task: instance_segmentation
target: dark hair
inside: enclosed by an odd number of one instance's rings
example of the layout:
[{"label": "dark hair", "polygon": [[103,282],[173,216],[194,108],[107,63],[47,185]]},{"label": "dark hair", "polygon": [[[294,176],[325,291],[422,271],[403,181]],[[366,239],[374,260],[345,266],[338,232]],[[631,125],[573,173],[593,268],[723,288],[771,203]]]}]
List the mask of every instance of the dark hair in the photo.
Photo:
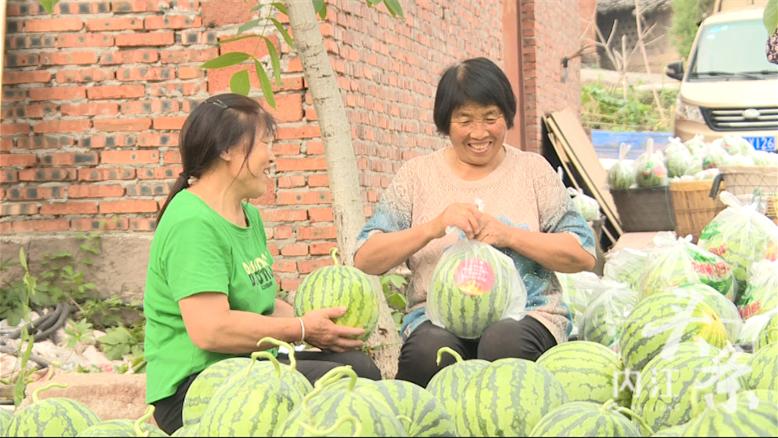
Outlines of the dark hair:
[{"label": "dark hair", "polygon": [[439,132],[445,135],[449,134],[452,114],[457,108],[468,102],[472,102],[482,105],[496,105],[503,113],[508,129],[513,128],[513,120],[516,113],[516,99],[509,81],[503,71],[489,59],[481,57],[466,60],[447,68],[442,75],[437,87],[435,98],[433,116],[435,124]]},{"label": "dark hair", "polygon": [[197,106],[187,118],[180,133],[179,150],[183,167],[157,217],[158,225],[169,203],[178,192],[188,187],[190,177],[198,178],[216,162],[222,152],[239,145],[248,144],[246,158],[253,149],[257,128],[260,124],[267,134],[275,135],[276,123],[272,116],[253,99],[242,95],[228,93],[210,97]]}]

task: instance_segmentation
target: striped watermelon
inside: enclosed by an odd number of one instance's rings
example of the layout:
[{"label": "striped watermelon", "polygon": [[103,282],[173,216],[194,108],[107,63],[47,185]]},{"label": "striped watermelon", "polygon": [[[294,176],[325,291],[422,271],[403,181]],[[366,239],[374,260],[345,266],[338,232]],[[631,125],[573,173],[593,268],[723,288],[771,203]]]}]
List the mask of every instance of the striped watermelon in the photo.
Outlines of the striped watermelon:
[{"label": "striped watermelon", "polygon": [[754,403],[763,402],[775,404],[778,404],[778,391],[759,389],[754,390],[748,390],[742,391],[737,394],[738,400],[744,400],[749,403]]},{"label": "striped watermelon", "polygon": [[[406,431],[399,419],[391,414],[392,410],[381,398],[375,398],[375,393],[357,390],[358,377],[350,366],[342,366],[331,370],[317,381],[316,387],[277,427],[272,436],[406,436]],[[342,377],[348,378],[346,383],[342,383]]]},{"label": "striped watermelon", "polygon": [[377,293],[373,288],[367,275],[354,267],[341,265],[337,256],[337,249],[333,247],[331,254],[335,265],[318,268],[304,278],[295,295],[294,308],[296,316],[302,316],[311,310],[334,307],[345,307],[347,310],[345,314],[333,321],[337,324],[353,327],[363,328],[365,332],[360,339],[367,339],[375,328],[378,320],[379,310]]},{"label": "striped watermelon", "polygon": [[542,418],[529,434],[530,437],[544,437],[548,436],[557,437],[638,437],[642,436],[639,429],[627,418],[614,408],[618,406],[613,400],[602,404],[585,401],[574,401],[562,405],[552,410]]},{"label": "striped watermelon", "polygon": [[188,425],[182,427],[178,429],[169,436],[173,437],[198,437],[202,436],[198,434],[199,428],[199,422],[198,424]]},{"label": "striped watermelon", "polygon": [[0,406],[0,436],[9,436],[6,434],[6,430],[11,421],[13,415],[10,410],[4,409]]},{"label": "striped watermelon", "polygon": [[252,353],[252,360],[261,357],[269,360],[275,370],[275,374],[265,373],[252,373],[253,361],[250,367],[236,375],[214,393],[201,418],[198,433],[202,436],[269,436],[278,424],[282,422],[295,406],[302,401],[304,394],[282,378],[283,374],[297,371],[285,370],[271,353],[264,351]]},{"label": "striped watermelon", "polygon": [[666,348],[673,348],[680,343],[698,338],[702,339],[714,346],[723,347],[727,342],[727,332],[715,311],[698,297],[691,297],[686,293],[662,292],[650,296],[641,300],[626,320],[624,330],[620,344],[622,357],[626,368],[633,370],[641,370],[654,357]]},{"label": "striped watermelon", "polygon": [[597,343],[585,341],[573,341],[560,344],[550,349],[540,356],[536,363],[549,371],[562,385],[570,401],[589,401],[601,404],[615,398],[621,406],[629,406],[631,394],[627,385],[622,385],[624,377],[623,365],[618,355],[608,348]]},{"label": "striped watermelon", "polygon": [[728,436],[749,437],[756,436],[767,437],[774,436],[778,430],[778,404],[768,402],[754,398],[749,399],[734,397],[728,400],[706,407],[702,412],[690,421],[684,431],[683,436],[692,437],[711,437]]},{"label": "striped watermelon", "polygon": [[79,432],[78,437],[138,437],[142,436],[161,437],[169,436],[158,428],[150,424],[146,423],[151,417],[154,411],[154,406],[149,406],[143,416],[136,420],[123,420],[119,419],[104,421],[93,425]]},{"label": "striped watermelon", "polygon": [[748,387],[751,389],[761,389],[773,391],[778,391],[778,343],[770,343],[755,353],[752,358],[752,370],[748,380]]},{"label": "striped watermelon", "polygon": [[686,424],[679,425],[659,430],[650,436],[652,437],[677,437],[682,436],[686,428]]},{"label": "striped watermelon", "polygon": [[[758,351],[770,344],[774,344],[778,343],[778,312],[772,312],[774,313],[770,318],[764,328],[760,332],[758,337],[754,345],[754,350]],[[778,291],[776,291],[776,295],[778,295]]]},{"label": "striped watermelon", "polygon": [[772,315],[770,314],[760,314],[752,316],[745,320],[737,341],[737,345],[746,345],[754,347],[762,331],[769,321]]},{"label": "striped watermelon", "polygon": [[236,357],[234,358],[224,359],[209,366],[196,377],[188,389],[184,399],[182,415],[184,426],[198,424],[211,398],[218,388],[222,387],[226,383],[227,379],[245,369],[251,363],[251,359],[243,357]]},{"label": "striped watermelon", "polygon": [[778,259],[774,260],[763,260],[752,264],[748,271],[748,283],[746,288],[738,303],[739,308],[743,317],[747,319],[755,315],[760,315],[768,313],[772,311],[778,311],[778,282]]},{"label": "striped watermelon", "polygon": [[526,436],[537,424],[543,416],[567,402],[567,396],[563,387],[549,371],[533,362],[522,359],[507,358],[496,360],[473,376],[466,384],[455,414],[458,436]]},{"label": "striped watermelon", "polygon": [[81,431],[100,422],[100,418],[84,405],[74,400],[56,397],[39,400],[40,393],[54,387],[64,388],[65,385],[53,383],[41,387],[35,390],[32,396],[32,403],[22,409],[14,415],[6,431],[6,436],[13,437],[41,436],[58,437],[75,436]]},{"label": "striped watermelon", "polygon": [[[445,251],[439,260],[433,272],[431,283],[427,296],[427,313],[431,322],[444,328],[459,337],[469,339],[479,338],[487,327],[503,318],[508,307],[516,304],[512,302],[513,292],[511,288],[512,276],[516,275],[515,267],[510,259],[489,245],[478,242],[462,241],[467,245],[466,250],[456,244]],[[521,309],[525,308],[522,302]]]},{"label": "striped watermelon", "polygon": [[473,376],[490,364],[488,361],[477,359],[465,360],[456,352],[448,347],[443,347],[438,350],[437,355],[437,363],[440,367],[443,352],[454,357],[455,363],[445,367],[436,373],[427,384],[426,390],[432,394],[435,398],[443,404],[445,410],[455,419],[455,413],[458,407],[458,401],[463,393],[464,386]]},{"label": "striped watermelon", "polygon": [[692,297],[696,296],[701,297],[703,301],[711,307],[717,314],[726,328],[730,342],[735,343],[743,326],[743,322],[737,308],[734,303],[719,293],[711,287],[704,284],[694,284],[670,290],[671,292],[688,294]]},{"label": "striped watermelon", "polygon": [[584,340],[595,342],[618,351],[624,322],[636,305],[638,301],[637,293],[629,289],[624,285],[603,279],[602,284],[606,285],[610,284],[614,285],[602,291],[587,307],[582,318],[581,331]]},{"label": "striped watermelon", "polygon": [[650,361],[643,369],[639,376],[633,395],[632,410],[646,421],[654,431],[688,422],[697,411],[695,410],[701,401],[709,397],[719,400],[745,388],[745,380],[750,369],[732,358],[731,350],[720,350],[700,340],[693,342],[682,343],[671,349],[667,349]]}]

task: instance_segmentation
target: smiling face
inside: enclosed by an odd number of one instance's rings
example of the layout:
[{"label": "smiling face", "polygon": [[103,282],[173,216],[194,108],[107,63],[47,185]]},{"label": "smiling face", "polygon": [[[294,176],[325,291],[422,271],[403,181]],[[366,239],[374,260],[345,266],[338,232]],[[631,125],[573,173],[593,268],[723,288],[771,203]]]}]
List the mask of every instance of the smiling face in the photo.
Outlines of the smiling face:
[{"label": "smiling face", "polygon": [[228,157],[228,167],[234,179],[235,188],[245,195],[241,198],[258,198],[264,194],[272,182],[272,169],[275,158],[272,151],[272,144],[273,140],[265,131],[262,126],[258,126],[253,147],[249,152],[249,144],[232,148],[226,153]]},{"label": "smiling face", "polygon": [[502,158],[503,145],[507,130],[505,118],[497,105],[484,105],[468,102],[452,111],[449,137],[454,150],[459,161],[471,166],[493,168],[497,166]]}]

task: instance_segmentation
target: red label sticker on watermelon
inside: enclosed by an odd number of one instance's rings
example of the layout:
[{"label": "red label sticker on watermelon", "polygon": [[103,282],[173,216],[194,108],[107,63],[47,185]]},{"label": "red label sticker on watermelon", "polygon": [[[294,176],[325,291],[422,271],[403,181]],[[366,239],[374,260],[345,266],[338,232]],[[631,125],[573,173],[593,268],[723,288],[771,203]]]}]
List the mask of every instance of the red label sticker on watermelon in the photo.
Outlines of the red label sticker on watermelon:
[{"label": "red label sticker on watermelon", "polygon": [[468,295],[475,296],[483,295],[490,292],[495,282],[495,275],[489,263],[480,259],[466,259],[461,262],[456,270],[454,278],[456,287],[464,293]]}]

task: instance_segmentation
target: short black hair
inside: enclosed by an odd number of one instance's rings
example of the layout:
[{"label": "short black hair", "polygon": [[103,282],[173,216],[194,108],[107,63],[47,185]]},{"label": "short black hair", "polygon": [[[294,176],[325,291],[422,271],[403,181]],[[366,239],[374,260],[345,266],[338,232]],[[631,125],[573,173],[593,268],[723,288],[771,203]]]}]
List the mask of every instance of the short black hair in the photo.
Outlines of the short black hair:
[{"label": "short black hair", "polygon": [[483,57],[479,57],[466,60],[449,67],[444,71],[438,84],[435,97],[433,117],[438,131],[445,135],[449,135],[452,113],[467,102],[472,102],[482,105],[496,105],[503,113],[508,129],[513,128],[513,120],[516,113],[516,99],[509,81],[504,72],[492,61]]}]

